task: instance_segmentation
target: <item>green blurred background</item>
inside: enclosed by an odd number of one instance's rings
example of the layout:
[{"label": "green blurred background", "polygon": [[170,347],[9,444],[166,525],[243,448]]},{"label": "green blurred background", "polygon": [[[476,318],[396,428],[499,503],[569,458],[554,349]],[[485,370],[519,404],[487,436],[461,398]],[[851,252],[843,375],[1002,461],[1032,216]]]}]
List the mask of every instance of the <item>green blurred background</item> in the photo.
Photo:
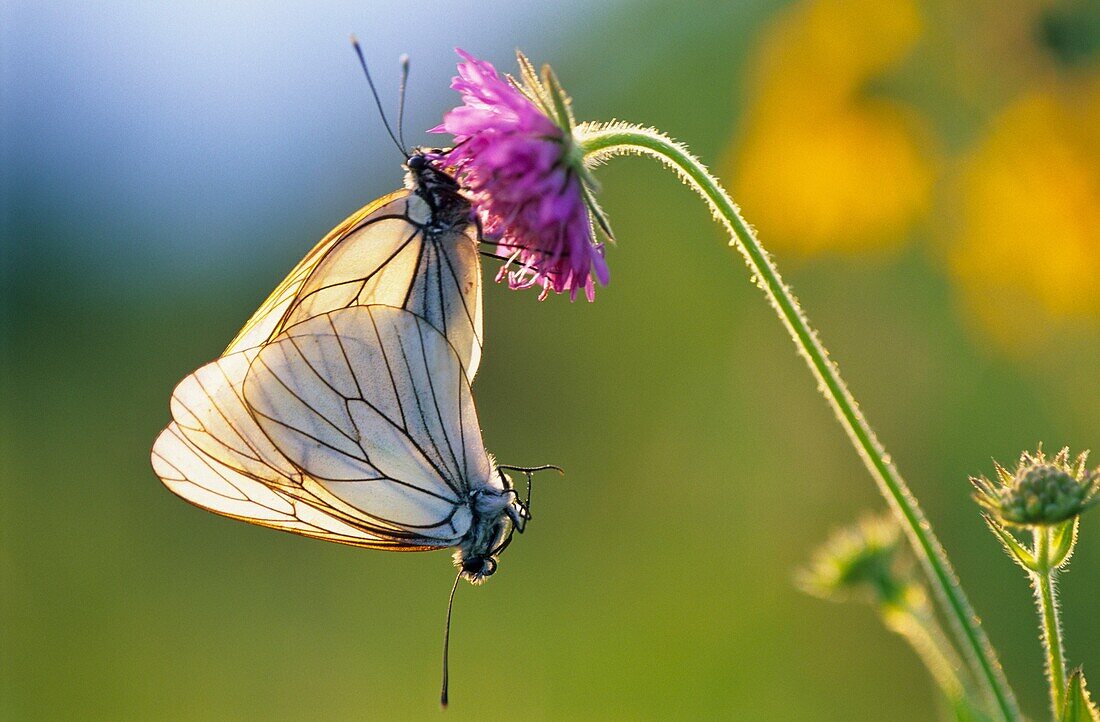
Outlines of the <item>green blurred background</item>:
[{"label": "green blurred background", "polygon": [[[1027,584],[982,526],[965,479],[1044,441],[1049,449],[1100,445],[1100,53],[1100,16],[1094,3],[832,0],[666,3],[304,3],[29,3],[0,5],[0,199],[3,221],[0,385],[0,717],[16,719],[442,718],[436,703],[443,615],[451,569],[447,554],[391,555],[331,545],[237,523],[192,509],[162,488],[147,462],[176,381],[216,354],[289,267],[344,215],[400,183],[399,159],[384,139],[345,35],[361,36],[388,104],[394,102],[398,53],[413,55],[408,130],[431,127],[454,100],[447,89],[456,44],[511,70],[514,46],[555,67],[583,119],[623,118],[654,125],[689,143],[727,181],[787,276],[939,532],[1029,714],[1046,709],[1039,644]],[[568,476],[539,478],[530,530],[509,549],[492,584],[458,591],[452,653],[452,705],[445,717],[834,719],[928,720],[938,709],[930,682],[907,648],[861,606],[826,604],[795,591],[791,573],[830,531],[882,503],[783,331],[702,205],[669,174],[643,160],[620,160],[598,173],[620,245],[608,251],[613,280],[593,305],[487,285],[487,353],[475,387],[488,447],[509,464],[560,463]],[[1100,620],[1096,613],[1100,535],[1089,517],[1062,595],[1070,661],[1100,675]]]}]

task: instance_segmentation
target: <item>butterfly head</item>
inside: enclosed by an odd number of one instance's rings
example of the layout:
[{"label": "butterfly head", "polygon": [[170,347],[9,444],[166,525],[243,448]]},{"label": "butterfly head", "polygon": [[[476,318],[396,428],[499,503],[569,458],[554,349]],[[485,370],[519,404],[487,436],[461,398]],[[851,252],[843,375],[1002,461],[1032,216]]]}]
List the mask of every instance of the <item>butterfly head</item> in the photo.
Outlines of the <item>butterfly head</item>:
[{"label": "butterfly head", "polygon": [[459,186],[456,180],[443,167],[442,159],[446,151],[434,148],[415,147],[409,153],[405,162],[405,166],[408,172],[406,179],[408,185],[413,189],[422,188],[443,187],[452,191],[457,191]]},{"label": "butterfly head", "polygon": [[441,158],[446,151],[439,149],[415,147],[406,158],[405,166],[408,171],[405,178],[405,186],[423,199],[433,211],[433,219],[442,228],[454,228],[467,225],[471,221],[472,213],[469,203],[462,194],[459,184],[442,166]]},{"label": "butterfly head", "polygon": [[462,576],[472,583],[479,584],[496,572],[499,554],[509,545],[513,534],[517,529],[516,520],[524,518],[525,511],[511,489],[498,489],[489,485],[472,493],[468,501],[473,517],[473,522],[455,552],[454,561]]},{"label": "butterfly head", "polygon": [[409,157],[406,162],[406,166],[412,173],[418,173],[429,167],[430,163],[429,159],[420,151],[416,149]]},{"label": "butterfly head", "polygon": [[491,556],[472,556],[461,560],[460,565],[463,575],[473,583],[478,583],[495,573],[498,563],[495,557]]},{"label": "butterfly head", "polygon": [[460,547],[454,554],[454,563],[459,572],[459,576],[476,585],[480,585],[497,571],[498,565],[498,558],[495,553],[485,552],[480,553],[474,552],[466,552]]}]

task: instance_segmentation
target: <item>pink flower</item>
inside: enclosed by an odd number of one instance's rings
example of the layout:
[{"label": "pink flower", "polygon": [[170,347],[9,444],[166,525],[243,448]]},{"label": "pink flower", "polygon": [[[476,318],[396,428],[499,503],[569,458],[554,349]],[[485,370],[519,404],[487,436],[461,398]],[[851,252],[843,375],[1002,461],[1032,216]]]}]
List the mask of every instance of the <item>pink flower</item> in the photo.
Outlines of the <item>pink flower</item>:
[{"label": "pink flower", "polygon": [[512,289],[542,286],[541,300],[551,291],[569,293],[572,300],[582,288],[589,301],[594,300],[595,279],[605,286],[609,279],[603,244],[595,241],[590,190],[586,187],[587,173],[573,140],[567,101],[547,68],[542,82],[535,76],[526,58],[520,57],[525,85],[500,77],[492,65],[458,49],[462,59],[451,87],[460,93],[464,104],[446,113],[443,123],[430,131],[455,135],[455,146],[441,156],[469,196],[480,219],[485,239],[497,245],[497,254],[507,259],[496,280],[507,278]]}]

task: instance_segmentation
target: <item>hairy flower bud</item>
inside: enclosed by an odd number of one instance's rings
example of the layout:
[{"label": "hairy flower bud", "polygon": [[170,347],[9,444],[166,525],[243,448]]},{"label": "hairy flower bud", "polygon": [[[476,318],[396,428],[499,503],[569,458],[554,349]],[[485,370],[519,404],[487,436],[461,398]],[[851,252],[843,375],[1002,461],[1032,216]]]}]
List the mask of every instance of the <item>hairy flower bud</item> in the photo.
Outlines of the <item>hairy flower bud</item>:
[{"label": "hairy flower bud", "polygon": [[998,481],[992,481],[983,476],[970,479],[975,487],[974,499],[998,522],[1018,526],[1046,526],[1059,524],[1075,517],[1098,501],[1097,490],[1100,483],[1100,470],[1086,470],[1087,451],[1081,454],[1070,463],[1068,448],[1064,448],[1054,458],[1047,460],[1041,449],[1033,454],[1028,452],[1023,453],[1014,472],[1010,472],[1000,465],[996,466]]},{"label": "hairy flower bud", "polygon": [[860,520],[858,524],[838,530],[816,551],[809,565],[796,575],[796,583],[807,593],[826,599],[839,600],[851,597],[870,597],[875,603],[894,604],[901,602],[911,585],[910,580],[898,560],[901,537],[897,526],[891,517],[869,517]]}]

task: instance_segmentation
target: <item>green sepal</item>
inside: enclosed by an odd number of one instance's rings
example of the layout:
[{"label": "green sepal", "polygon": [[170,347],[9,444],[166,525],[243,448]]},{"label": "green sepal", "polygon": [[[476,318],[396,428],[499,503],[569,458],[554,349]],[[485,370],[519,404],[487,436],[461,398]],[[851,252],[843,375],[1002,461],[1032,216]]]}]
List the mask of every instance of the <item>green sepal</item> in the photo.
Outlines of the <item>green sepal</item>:
[{"label": "green sepal", "polygon": [[995,470],[1002,484],[1006,486],[1010,485],[1012,482],[1014,474],[996,461],[995,459],[994,464]]},{"label": "green sepal", "polygon": [[586,182],[582,181],[581,188],[583,199],[597,228],[604,234],[609,242],[614,243],[615,239],[611,229],[609,221],[605,213],[594,197],[590,190],[591,186]]},{"label": "green sepal", "polygon": [[1090,699],[1082,669],[1079,667],[1073,671],[1068,680],[1064,704],[1058,722],[1100,722],[1100,710]]},{"label": "green sepal", "polygon": [[553,104],[546,89],[540,80],[533,64],[521,51],[517,50],[516,54],[522,83],[518,83],[509,75],[509,80],[535,103],[544,114],[555,119],[556,113]]},{"label": "green sepal", "polygon": [[1067,564],[1074,550],[1078,534],[1079,522],[1079,517],[1075,517],[1055,527],[1052,531],[1052,540],[1050,552],[1050,568],[1060,568]]},{"label": "green sepal", "polygon": [[567,133],[572,134],[576,122],[570,107],[570,101],[553,71],[549,65],[544,65],[542,71],[542,85],[549,93],[551,101],[554,107],[558,123]]},{"label": "green sepal", "polygon": [[983,518],[990,529],[997,537],[1011,557],[1026,570],[1033,572],[1039,572],[1039,564],[1033,554],[1028,550],[1009,532],[988,514],[982,514]]}]

